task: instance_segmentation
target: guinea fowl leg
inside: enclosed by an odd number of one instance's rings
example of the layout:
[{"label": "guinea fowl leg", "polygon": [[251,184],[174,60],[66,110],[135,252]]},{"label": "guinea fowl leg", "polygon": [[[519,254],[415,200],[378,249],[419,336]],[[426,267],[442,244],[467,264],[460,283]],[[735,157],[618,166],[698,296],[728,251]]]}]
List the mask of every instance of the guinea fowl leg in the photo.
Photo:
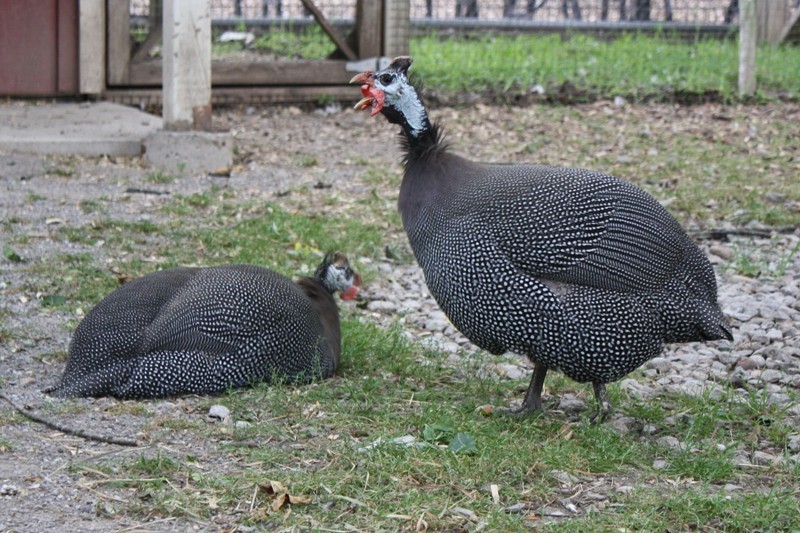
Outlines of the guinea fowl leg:
[{"label": "guinea fowl leg", "polygon": [[612,409],[611,403],[606,391],[605,384],[598,382],[593,382],[593,386],[596,402],[597,400],[597,412],[592,416],[591,421],[593,423],[602,423],[610,413]]},{"label": "guinea fowl leg", "polygon": [[522,415],[542,410],[541,394],[548,367],[540,363],[535,363],[534,372],[523,401],[519,408],[508,410],[508,414],[515,415]]}]

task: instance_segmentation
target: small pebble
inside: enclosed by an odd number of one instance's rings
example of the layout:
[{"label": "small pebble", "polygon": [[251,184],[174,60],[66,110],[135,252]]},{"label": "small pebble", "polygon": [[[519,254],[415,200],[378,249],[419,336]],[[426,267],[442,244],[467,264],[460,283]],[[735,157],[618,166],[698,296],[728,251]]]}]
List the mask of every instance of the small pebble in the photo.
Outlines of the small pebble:
[{"label": "small pebble", "polygon": [[223,421],[227,421],[230,414],[230,410],[226,407],[222,405],[213,405],[209,410],[207,417],[208,422]]}]

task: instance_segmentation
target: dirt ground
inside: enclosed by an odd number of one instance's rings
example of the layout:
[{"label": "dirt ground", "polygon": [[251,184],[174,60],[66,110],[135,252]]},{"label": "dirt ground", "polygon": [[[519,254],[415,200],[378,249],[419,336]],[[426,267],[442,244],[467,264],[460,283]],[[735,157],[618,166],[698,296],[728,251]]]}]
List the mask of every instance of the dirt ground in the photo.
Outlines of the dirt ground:
[{"label": "dirt ground", "polygon": [[[146,403],[145,409],[108,412],[118,401],[106,398],[71,401],[67,407],[39,392],[57,381],[64,367],[52,354],[64,352],[80,316],[44,305],[31,276],[47,276],[32,270],[69,253],[91,253],[99,266],[133,258],[159,265],[146,245],[132,251],[116,250],[100,241],[90,244],[69,242],[58,229],[84,226],[102,218],[158,224],[170,215],[159,208],[175,196],[223,189],[242,201],[270,201],[295,209],[344,212],[355,207],[351,199],[367,197],[376,186],[365,171],[364,161],[400,171],[396,131],[380,120],[333,106],[325,110],[246,108],[216,111],[215,125],[232,130],[237,144],[237,163],[230,176],[185,176],[168,183],[154,183],[146,177],[153,172],[136,159],[87,158],[0,154],[0,241],[4,244],[24,236],[24,245],[13,245],[24,263],[0,258],[0,321],[7,336],[0,335],[0,388],[18,403],[42,414],[57,414],[58,419],[74,427],[149,442],[143,427],[150,416],[186,418],[201,416],[194,396]],[[29,421],[14,413],[6,403],[0,403],[0,531],[69,531],[150,530],[197,530],[218,528],[188,519],[143,525],[112,517],[102,510],[126,503],[133,495],[126,489],[105,487],[95,479],[90,481],[70,467],[89,469],[98,461],[142,452],[142,448],[130,448],[83,440]],[[457,150],[480,160],[521,161],[530,156],[519,139],[548,133],[548,126],[537,122],[537,108],[517,109],[478,106],[467,109],[446,108],[433,112],[448,125],[449,138]],[[197,438],[190,432],[175,431],[150,441],[148,451],[164,450],[207,458],[208,464],[228,468],[216,451],[220,443]],[[670,127],[693,131],[715,114],[731,114],[715,105],[682,110],[665,105],[626,110],[671,121]],[[570,125],[559,124],[546,163],[568,165],[575,155],[557,143],[559,132]],[[764,113],[789,114],[788,109],[735,109],[734,120]],[[605,102],[575,108],[578,115],[601,112],[613,104]],[[86,213],[86,202],[102,202],[103,212]],[[311,193],[300,197],[292,193],[305,185]],[[387,239],[400,239],[397,229],[387,233]],[[205,223],[188,215],[186,225]],[[316,157],[315,165],[301,164],[306,157]],[[507,128],[509,121],[528,126]]]}]

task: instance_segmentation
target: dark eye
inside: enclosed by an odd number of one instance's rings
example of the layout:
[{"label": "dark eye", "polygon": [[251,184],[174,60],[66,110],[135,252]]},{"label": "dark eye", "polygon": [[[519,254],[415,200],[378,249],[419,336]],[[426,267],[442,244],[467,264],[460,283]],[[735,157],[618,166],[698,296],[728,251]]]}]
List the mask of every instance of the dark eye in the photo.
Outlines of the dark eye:
[{"label": "dark eye", "polygon": [[391,83],[393,81],[393,77],[391,74],[385,73],[387,74],[382,74],[379,79],[379,80],[383,85],[387,85]]}]

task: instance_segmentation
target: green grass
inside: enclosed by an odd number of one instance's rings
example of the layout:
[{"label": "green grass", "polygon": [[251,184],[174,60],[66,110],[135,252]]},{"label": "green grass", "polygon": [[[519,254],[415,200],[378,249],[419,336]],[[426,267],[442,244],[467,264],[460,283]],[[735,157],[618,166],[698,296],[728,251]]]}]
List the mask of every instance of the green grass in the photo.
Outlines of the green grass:
[{"label": "green grass", "polygon": [[[501,101],[513,101],[517,95],[528,95],[534,86],[541,85],[548,96],[558,101],[586,101],[618,95],[637,101],[645,100],[674,101],[719,100],[730,102],[738,100],[738,41],[734,39],[697,38],[693,40],[680,39],[667,32],[653,36],[631,33],[623,34],[612,40],[604,40],[578,33],[559,35],[486,33],[479,35],[466,32],[456,35],[439,35],[435,33],[410,38],[410,53],[415,59],[414,70],[422,76],[426,85],[442,95],[466,93],[485,93]],[[758,99],[781,98],[800,99],[800,54],[797,46],[787,44],[778,47],[760,46],[757,53]],[[259,36],[249,48],[250,53],[273,55],[282,59],[326,59],[336,48],[316,25],[298,32],[285,28],[274,29]],[[212,48],[216,57],[242,52],[240,43],[218,43]]]},{"label": "green grass", "polygon": [[145,180],[151,183],[158,184],[168,184],[173,182],[175,178],[174,176],[164,172],[159,171],[155,171],[145,176]]},{"label": "green grass", "polygon": [[[471,529],[482,523],[488,531],[524,531],[532,527],[550,530],[783,530],[800,522],[800,510],[790,504],[799,469],[790,463],[749,471],[735,466],[735,453],[767,449],[779,457],[789,436],[797,432],[780,409],[757,392],[742,396],[734,391],[697,397],[666,395],[649,400],[633,400],[612,383],[608,391],[618,410],[638,421],[624,434],[610,425],[588,424],[589,411],[572,416],[555,411],[560,394],[574,393],[591,406],[591,389],[553,373],[546,384],[546,414],[524,419],[482,414],[480,407],[490,403],[499,409],[522,397],[528,382],[486,378],[486,365],[506,358],[465,356],[459,366],[446,362],[447,355],[411,342],[399,326],[385,331],[364,318],[360,310],[342,306],[343,360],[335,378],[305,386],[259,385],[213,397],[189,398],[175,403],[191,410],[191,416],[175,418],[158,402],[119,402],[109,406],[107,416],[128,415],[145,419],[141,437],[156,442],[177,442],[190,433],[204,445],[195,451],[168,444],[77,463],[71,468],[85,486],[106,495],[96,512],[101,516],[138,522],[177,518],[221,527],[239,524],[262,528],[393,530],[426,527],[431,531]],[[317,213],[276,204],[240,203],[231,192],[215,188],[200,194],[173,197],[166,209],[175,219],[163,224],[102,219],[82,227],[61,228],[62,236],[79,243],[103,241],[114,250],[145,248],[159,263],[128,260],[113,265],[128,275],[142,275],[157,268],[185,264],[253,263],[266,265],[292,277],[311,272],[325,249],[342,249],[353,259],[383,257],[387,214],[395,205],[382,203],[384,191],[396,187],[397,176],[383,167],[365,168],[372,195],[364,200],[362,217]],[[28,264],[27,291],[63,296],[54,310],[87,309],[118,285],[115,275],[89,253],[65,254],[44,265]],[[230,409],[233,421],[248,421],[248,427],[204,422],[209,406],[221,403]],[[292,496],[310,499],[310,503],[285,504],[274,511],[276,496],[266,491],[270,481],[279,481]],[[674,436],[686,446],[677,450],[657,444],[659,437]],[[579,498],[583,491],[604,493],[603,504]],[[558,502],[574,496],[578,506],[575,517]],[[413,437],[413,445],[392,443],[393,438]],[[565,512],[563,519],[548,515],[550,507]],[[64,403],[61,409],[80,410],[80,403]],[[657,427],[655,434],[641,430],[646,423]],[[722,487],[729,484],[744,488],[727,493]],[[629,493],[615,490],[622,485],[636,487]],[[666,468],[653,468],[656,460],[666,461]],[[565,473],[574,480],[562,487]],[[14,415],[3,423],[19,423]],[[496,484],[498,501],[491,494]]]},{"label": "green grass", "polygon": [[[344,324],[345,359],[337,378],[303,387],[259,386],[203,400],[196,410],[201,413],[216,402],[228,406],[234,420],[246,420],[252,425],[241,430],[223,426],[172,427],[161,422],[149,432],[158,440],[160,432],[190,429],[219,444],[227,469],[209,469],[205,460],[164,450],[111,461],[97,482],[131,488],[129,505],[116,511],[121,516],[189,517],[205,521],[226,516],[240,524],[316,529],[323,524],[346,524],[360,530],[390,530],[413,527],[421,518],[432,531],[475,527],[476,523],[454,509],[467,509],[490,530],[521,531],[532,525],[561,530],[580,531],[623,527],[635,530],[686,530],[691,529],[782,530],[800,520],[798,506],[788,505],[797,469],[781,466],[758,471],[755,478],[735,467],[731,453],[719,453],[718,446],[754,438],[751,423],[771,408],[762,402],[741,402],[733,396],[695,398],[687,419],[650,436],[634,431],[622,435],[611,427],[553,413],[527,419],[480,415],[475,407],[489,401],[501,406],[521,394],[503,381],[484,380],[443,363],[443,356],[409,343],[399,329],[386,331],[347,315]],[[606,510],[591,512],[579,498],[579,516],[550,523],[543,510],[584,491],[610,490]],[[309,498],[312,503],[272,512],[270,498],[258,487],[277,480],[293,495]],[[475,443],[472,451],[456,454],[446,445],[450,434],[465,434]],[[686,399],[678,395],[649,400],[650,410],[661,410],[664,402],[677,412]],[[654,440],[670,434],[688,445],[685,450],[664,449]],[[392,444],[392,438],[411,436],[417,445]],[[562,488],[559,471],[573,477],[574,482]],[[651,464],[662,457],[669,468],[656,471]],[[631,493],[615,492],[619,484],[638,487]],[[714,432],[709,421],[720,418],[724,430]],[[498,485],[499,504],[492,499],[490,486]],[[726,483],[744,488],[728,493],[722,490]],[[522,512],[505,512],[517,503],[527,508]],[[589,391],[572,383],[572,390],[588,396]],[[446,428],[442,439],[431,428]]]},{"label": "green grass", "polygon": [[[442,38],[433,35],[412,39],[410,47],[415,60],[415,70],[423,77],[426,85],[442,92],[500,92],[510,98],[512,94],[528,92],[537,83],[558,99],[558,88],[567,82],[581,92],[574,99],[593,99],[597,96],[622,95],[638,100],[649,99],[670,100],[680,93],[708,95],[714,99],[735,100],[737,95],[738,45],[735,40],[700,39],[690,42],[682,42],[663,36],[625,35],[610,41],[601,41],[592,37],[578,34],[564,38],[558,35],[490,35],[481,37],[467,36]],[[781,95],[793,98],[800,96],[800,55],[796,47],[787,45],[776,48],[765,46],[758,49],[758,79],[760,96]]]},{"label": "green grass", "polygon": [[[295,32],[291,27],[278,28],[258,36],[249,48],[257,54],[271,56],[276,56],[283,60],[291,59],[300,60],[319,60],[328,58],[336,49],[335,44],[326,36],[318,25],[314,25]],[[227,43],[215,42],[212,46],[212,54],[216,57],[222,57],[242,51],[242,44],[237,42]],[[245,27],[240,31],[246,31]]]}]

